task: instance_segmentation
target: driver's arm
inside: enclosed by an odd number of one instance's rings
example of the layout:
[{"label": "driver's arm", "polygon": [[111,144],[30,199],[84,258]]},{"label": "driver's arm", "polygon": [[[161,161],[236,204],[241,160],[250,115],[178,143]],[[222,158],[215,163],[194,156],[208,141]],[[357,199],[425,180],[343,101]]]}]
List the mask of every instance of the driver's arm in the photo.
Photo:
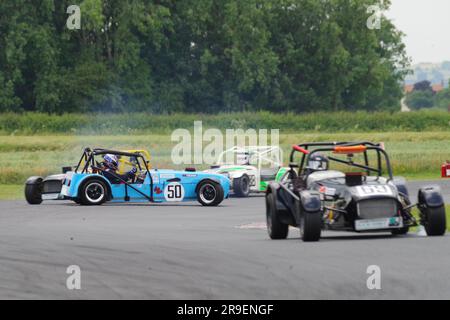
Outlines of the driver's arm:
[{"label": "driver's arm", "polygon": [[[111,183],[116,184],[120,183],[124,181],[128,182],[129,180],[133,181],[136,175],[137,170],[136,168],[132,168],[130,171],[122,175],[117,173],[118,172],[113,172],[109,170],[105,170],[104,173],[104,175]],[[120,178],[121,180],[117,179]]]}]

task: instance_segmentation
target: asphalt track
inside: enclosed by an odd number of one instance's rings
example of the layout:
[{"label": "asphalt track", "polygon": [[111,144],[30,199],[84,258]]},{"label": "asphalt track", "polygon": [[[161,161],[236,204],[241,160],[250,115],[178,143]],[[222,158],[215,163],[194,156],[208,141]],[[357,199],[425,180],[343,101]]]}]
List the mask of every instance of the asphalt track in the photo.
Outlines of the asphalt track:
[{"label": "asphalt track", "polygon": [[[270,241],[264,228],[264,204],[262,196],[255,196],[248,199],[228,199],[218,208],[203,208],[195,203],[184,205],[106,205],[102,207],[82,207],[66,202],[52,202],[39,206],[28,206],[23,201],[0,202],[0,299],[7,299],[414,299],[450,299],[450,236],[431,238],[414,234],[404,237],[393,237],[389,235],[357,235],[349,233],[326,233],[319,243],[302,243],[297,229],[292,229],[288,241]],[[81,269],[81,290],[67,290],[66,285],[68,265],[78,265]],[[366,283],[369,276],[366,272],[369,265],[378,265],[381,269],[381,290],[368,290]],[[449,183],[442,183],[444,194],[450,196]],[[412,195],[419,183],[414,183],[410,185]]]}]

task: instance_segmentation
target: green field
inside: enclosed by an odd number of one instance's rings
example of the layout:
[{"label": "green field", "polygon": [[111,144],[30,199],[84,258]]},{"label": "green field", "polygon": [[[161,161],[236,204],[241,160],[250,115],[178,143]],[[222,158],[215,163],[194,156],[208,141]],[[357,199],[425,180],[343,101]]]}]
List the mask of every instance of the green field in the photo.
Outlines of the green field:
[{"label": "green field", "polygon": [[[61,167],[76,164],[84,147],[100,147],[120,149],[137,148],[149,149],[152,155],[152,163],[154,167],[183,169],[183,166],[172,166],[171,152],[176,143],[171,141],[170,135],[85,136],[50,136],[0,136],[0,185],[23,184],[27,177],[34,175],[39,175],[43,176],[61,171]],[[398,133],[387,132],[383,133],[348,133],[329,134],[323,133],[287,134],[280,134],[280,143],[285,152],[285,163],[289,162],[287,156],[292,145],[302,142],[319,141],[360,140],[383,141],[390,155],[395,175],[405,176],[410,179],[440,179],[440,165],[450,158],[450,132],[404,132]],[[198,168],[205,169],[205,165]]]}]

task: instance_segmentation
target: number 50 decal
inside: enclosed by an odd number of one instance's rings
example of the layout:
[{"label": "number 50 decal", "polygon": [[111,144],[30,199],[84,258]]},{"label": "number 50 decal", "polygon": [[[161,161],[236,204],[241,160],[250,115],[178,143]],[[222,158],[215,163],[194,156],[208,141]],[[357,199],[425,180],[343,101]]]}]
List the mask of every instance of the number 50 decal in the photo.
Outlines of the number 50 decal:
[{"label": "number 50 decal", "polygon": [[185,196],[185,191],[183,186],[179,183],[170,183],[165,187],[164,192],[164,196],[167,202],[179,202],[183,200]]}]

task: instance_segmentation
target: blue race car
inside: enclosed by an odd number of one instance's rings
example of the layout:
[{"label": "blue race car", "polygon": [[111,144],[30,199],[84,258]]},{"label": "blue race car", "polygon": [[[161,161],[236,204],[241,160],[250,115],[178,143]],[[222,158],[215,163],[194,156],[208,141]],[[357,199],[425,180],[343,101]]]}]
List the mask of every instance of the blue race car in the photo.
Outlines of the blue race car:
[{"label": "blue race car", "polygon": [[[25,187],[25,195],[29,204],[40,204],[44,200],[55,200],[60,199],[71,200],[82,205],[101,205],[107,202],[153,202],[157,203],[172,202],[197,201],[204,206],[217,206],[229,195],[230,183],[229,179],[226,175],[197,172],[193,168],[182,171],[150,169],[149,164],[143,153],[139,152],[130,153],[126,152],[102,149],[92,149],[86,148],[77,166],[72,171],[65,167],[66,172],[62,175],[52,176],[46,178],[36,177],[29,178]],[[132,163],[134,174],[129,177],[108,170],[100,161],[107,155],[112,155],[121,159],[126,158],[128,163]]]}]

